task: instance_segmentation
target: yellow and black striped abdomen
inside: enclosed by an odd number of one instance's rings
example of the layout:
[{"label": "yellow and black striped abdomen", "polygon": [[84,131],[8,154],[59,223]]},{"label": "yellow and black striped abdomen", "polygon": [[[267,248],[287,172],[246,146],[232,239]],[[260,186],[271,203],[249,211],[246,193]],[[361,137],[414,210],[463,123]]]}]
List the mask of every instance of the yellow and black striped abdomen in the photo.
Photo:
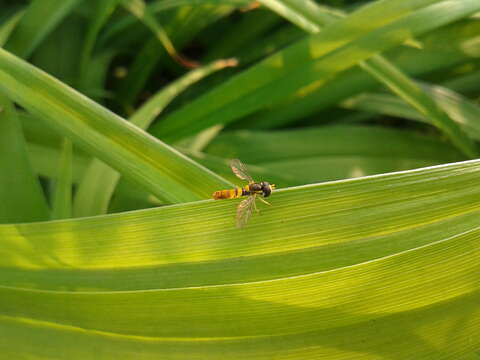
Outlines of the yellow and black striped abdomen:
[{"label": "yellow and black striped abdomen", "polygon": [[244,192],[245,191],[241,188],[236,188],[234,189],[222,190],[214,192],[212,195],[215,200],[224,199],[229,199],[238,198],[242,196]]}]

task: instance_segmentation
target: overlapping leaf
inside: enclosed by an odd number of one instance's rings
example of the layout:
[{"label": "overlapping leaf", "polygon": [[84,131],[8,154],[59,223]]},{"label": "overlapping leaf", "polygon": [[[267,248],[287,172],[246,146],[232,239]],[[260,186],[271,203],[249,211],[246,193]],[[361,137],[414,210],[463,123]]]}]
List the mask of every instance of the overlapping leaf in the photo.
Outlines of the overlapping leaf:
[{"label": "overlapping leaf", "polygon": [[459,19],[480,9],[479,3],[475,1],[453,2],[449,0],[441,1],[413,1],[397,1],[376,2],[327,27],[321,32],[297,43],[267,59],[174,113],[152,128],[152,133],[166,141],[173,141],[218,123],[228,123],[295,92],[306,94],[323,86],[339,73],[381,51],[386,50],[411,38]]},{"label": "overlapping leaf", "polygon": [[[167,145],[160,142],[129,123],[46,74],[5,51],[0,48],[0,89],[17,102],[42,118],[53,128],[73,140],[89,152],[121,171],[123,175],[134,180],[156,196],[172,202],[195,200],[208,197],[218,187],[231,185],[226,181],[177,152]],[[189,178],[196,178],[198,182],[191,184]]]},{"label": "overlapping leaf", "polygon": [[[220,201],[206,200],[90,218],[0,225],[0,351],[4,357],[32,359],[87,359],[91,358],[190,359],[474,359],[480,347],[480,280],[479,216],[480,212],[480,164],[478,160],[358,179],[280,189],[272,194],[270,207],[259,204],[260,210],[243,230],[235,228],[235,209],[241,199]],[[179,202],[208,197],[211,191],[230,184],[82,96],[0,49],[0,89],[52,127],[48,129],[33,116],[21,114],[35,167],[50,178],[57,176],[58,138],[67,135],[77,142],[72,159],[75,182],[93,154],[144,186],[143,200],[150,192]],[[384,0],[358,10],[349,19],[336,24],[321,37],[310,38],[257,65],[202,98],[211,100],[203,110],[201,98],[158,122],[171,132],[165,139],[178,139],[214,124],[230,122],[265,105],[292,99],[330,81],[330,76],[383,49],[399,44],[412,33],[419,34],[471,13],[478,5],[477,1],[417,0]],[[386,161],[406,159],[426,165],[463,159],[461,154],[434,134],[419,136],[411,128],[400,130],[350,125],[317,129],[262,133],[234,132],[221,134],[208,145],[191,146],[187,153],[221,174],[229,171],[225,157],[239,156],[250,164],[256,179],[290,184],[304,176],[322,176],[321,160],[357,154],[372,164],[384,153]],[[470,42],[443,57],[436,51],[397,53],[429,61],[415,67],[417,73],[450,67],[446,80],[458,81],[465,68],[451,68],[470,59],[475,18],[451,27],[467,32],[452,36]],[[475,104],[436,87],[427,88],[437,104],[475,138],[477,109]],[[356,85],[352,95],[372,84],[360,76],[343,82],[344,89]],[[124,182],[118,192],[138,195],[138,189]],[[177,131],[171,122],[177,117],[187,130]],[[347,103],[360,109],[366,103],[356,98]],[[384,163],[382,169],[395,170],[402,164]],[[69,176],[65,176],[61,190],[70,190]],[[344,90],[324,102],[347,97]],[[311,44],[323,45],[318,48],[299,48]],[[407,112],[405,117],[426,120]],[[393,113],[378,107],[375,113]],[[61,191],[63,200],[69,197],[68,191]],[[69,166],[66,160],[63,168],[68,175]],[[301,88],[319,79],[311,88]],[[114,204],[118,210],[126,203]],[[208,154],[193,151],[203,148]]]},{"label": "overlapping leaf", "polygon": [[[249,352],[251,358],[261,358],[278,351],[279,342],[284,346],[283,354],[299,350],[298,356],[318,356],[325,351],[345,360],[361,341],[378,333],[372,322],[387,330],[380,338],[387,339],[393,326],[404,335],[398,341],[412,345],[419,334],[410,327],[420,326],[425,342],[415,350],[432,359],[436,354],[451,351],[463,356],[471,353],[478,344],[461,336],[446,339],[441,331],[429,331],[439,318],[451,330],[464,316],[469,318],[469,324],[458,331],[465,335],[477,331],[479,324],[474,305],[479,299],[478,217],[480,193],[472,185],[480,175],[478,160],[423,170],[278,191],[272,199],[273,205],[254,217],[248,227],[240,231],[234,227],[235,201],[208,201],[104,217],[46,223],[0,226],[0,233],[4,243],[1,263],[2,323],[38,337],[36,328],[59,333],[62,338],[79,328],[92,346],[105,346],[115,338],[122,350],[137,342],[139,355],[152,356],[152,351],[164,358],[189,357],[205,351],[205,356],[215,358],[228,349],[236,357]],[[363,347],[370,357],[383,351],[411,356],[411,348],[373,342]],[[356,333],[351,343],[333,352],[331,345],[340,346],[345,335]],[[15,344],[17,332],[7,335]],[[89,350],[77,349],[75,356]],[[150,346],[140,345],[149,338]],[[312,351],[310,341],[317,344]],[[422,276],[415,276],[421,268]]]}]

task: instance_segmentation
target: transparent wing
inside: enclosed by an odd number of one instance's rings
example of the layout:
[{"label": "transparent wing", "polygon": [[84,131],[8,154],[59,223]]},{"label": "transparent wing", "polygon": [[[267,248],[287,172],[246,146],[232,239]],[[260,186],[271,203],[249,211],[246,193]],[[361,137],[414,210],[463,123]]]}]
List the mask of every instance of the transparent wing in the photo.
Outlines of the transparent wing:
[{"label": "transparent wing", "polygon": [[252,195],[248,197],[245,200],[241,201],[237,208],[236,223],[238,228],[245,226],[254,210],[256,195]]},{"label": "transparent wing", "polygon": [[235,175],[241,179],[246,181],[253,182],[253,181],[252,177],[248,174],[248,171],[245,165],[238,159],[233,159],[230,164],[232,170]]}]

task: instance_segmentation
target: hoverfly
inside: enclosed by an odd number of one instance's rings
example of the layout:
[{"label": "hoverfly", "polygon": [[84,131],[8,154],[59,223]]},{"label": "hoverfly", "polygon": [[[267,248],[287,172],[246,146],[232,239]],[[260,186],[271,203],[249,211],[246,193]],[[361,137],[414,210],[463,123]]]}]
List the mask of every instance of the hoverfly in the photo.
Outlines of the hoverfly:
[{"label": "hoverfly", "polygon": [[250,175],[249,175],[245,165],[238,159],[231,160],[230,166],[234,174],[241,179],[248,181],[248,185],[244,186],[243,188],[239,188],[217,191],[213,193],[213,197],[215,200],[224,199],[229,199],[238,198],[244,196],[249,196],[240,203],[237,208],[236,221],[237,227],[243,227],[248,221],[254,209],[259,212],[256,206],[256,202],[257,195],[260,200],[269,205],[272,205],[259,196],[268,197],[275,188],[275,184],[271,184],[264,181],[258,183],[254,181]]}]

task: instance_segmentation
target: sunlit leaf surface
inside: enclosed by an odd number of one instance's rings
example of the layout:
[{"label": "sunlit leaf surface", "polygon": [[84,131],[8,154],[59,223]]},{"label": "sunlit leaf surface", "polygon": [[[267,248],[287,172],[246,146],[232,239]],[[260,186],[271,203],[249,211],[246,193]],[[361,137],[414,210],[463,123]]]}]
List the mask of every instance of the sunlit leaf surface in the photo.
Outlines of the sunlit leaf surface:
[{"label": "sunlit leaf surface", "polygon": [[[262,6],[242,0],[182,0],[98,1],[21,0],[0,5],[0,79],[0,359],[144,359],[191,360],[268,359],[399,360],[480,360],[480,160],[472,160],[479,137],[479,0],[410,0],[332,1],[262,0]],[[242,159],[256,181],[268,181],[278,186],[269,199],[271,206],[258,201],[258,208],[243,229],[236,228],[236,210],[242,199],[214,201],[211,192],[247,184],[232,173],[229,164],[232,158]],[[207,65],[188,73],[171,55],[181,54]],[[239,58],[238,66],[213,73],[220,59]],[[72,213],[72,194],[77,208]]]}]

